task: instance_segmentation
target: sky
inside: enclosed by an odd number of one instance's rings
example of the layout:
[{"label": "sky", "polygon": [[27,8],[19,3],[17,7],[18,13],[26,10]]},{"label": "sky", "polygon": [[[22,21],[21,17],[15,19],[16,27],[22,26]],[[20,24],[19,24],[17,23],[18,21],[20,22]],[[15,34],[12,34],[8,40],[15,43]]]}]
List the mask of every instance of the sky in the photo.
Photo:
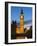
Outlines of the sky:
[{"label": "sky", "polygon": [[27,21],[32,20],[32,7],[21,7],[11,6],[11,22],[12,20],[17,21],[17,24],[20,20],[21,13],[20,15],[21,12],[21,9],[23,9],[23,11],[24,21]]}]

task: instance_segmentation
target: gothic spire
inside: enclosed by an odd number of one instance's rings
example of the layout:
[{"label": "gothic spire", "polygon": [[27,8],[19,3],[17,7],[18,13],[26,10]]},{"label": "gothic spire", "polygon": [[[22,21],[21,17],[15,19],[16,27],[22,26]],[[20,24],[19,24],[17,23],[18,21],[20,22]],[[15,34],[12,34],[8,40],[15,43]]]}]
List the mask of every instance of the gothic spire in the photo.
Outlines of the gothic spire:
[{"label": "gothic spire", "polygon": [[23,9],[21,9],[21,14],[23,14]]}]

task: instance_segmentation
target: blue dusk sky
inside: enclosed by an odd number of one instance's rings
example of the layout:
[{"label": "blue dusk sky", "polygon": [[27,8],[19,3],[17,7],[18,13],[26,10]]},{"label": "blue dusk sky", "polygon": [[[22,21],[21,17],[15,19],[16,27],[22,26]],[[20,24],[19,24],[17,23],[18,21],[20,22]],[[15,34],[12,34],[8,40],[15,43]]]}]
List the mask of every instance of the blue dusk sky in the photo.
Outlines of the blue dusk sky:
[{"label": "blue dusk sky", "polygon": [[21,14],[21,9],[23,9],[23,11],[24,21],[27,21],[32,20],[32,7],[21,7],[11,6],[11,22],[13,20],[19,22],[20,20],[20,14],[21,16],[20,12]]}]

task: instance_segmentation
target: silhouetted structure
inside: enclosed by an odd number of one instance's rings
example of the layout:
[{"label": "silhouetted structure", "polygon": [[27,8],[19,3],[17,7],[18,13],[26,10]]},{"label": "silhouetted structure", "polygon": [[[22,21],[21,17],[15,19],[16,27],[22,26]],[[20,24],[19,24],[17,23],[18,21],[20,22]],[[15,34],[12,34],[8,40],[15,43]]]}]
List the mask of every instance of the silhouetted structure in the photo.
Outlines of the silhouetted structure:
[{"label": "silhouetted structure", "polygon": [[28,38],[32,38],[32,25],[29,30],[26,32],[25,36]]},{"label": "silhouetted structure", "polygon": [[23,14],[23,9],[21,9],[21,14]]},{"label": "silhouetted structure", "polygon": [[16,21],[12,21],[11,28],[11,39],[16,39]]},{"label": "silhouetted structure", "polygon": [[25,27],[24,32],[27,30]]}]

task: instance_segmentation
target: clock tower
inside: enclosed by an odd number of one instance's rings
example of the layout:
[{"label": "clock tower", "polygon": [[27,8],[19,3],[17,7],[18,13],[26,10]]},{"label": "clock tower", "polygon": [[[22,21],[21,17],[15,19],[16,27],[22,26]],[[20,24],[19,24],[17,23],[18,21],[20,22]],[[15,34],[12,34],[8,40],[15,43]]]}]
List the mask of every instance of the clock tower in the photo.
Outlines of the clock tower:
[{"label": "clock tower", "polygon": [[24,18],[23,13],[23,9],[21,9],[20,21],[20,33],[24,33]]}]

